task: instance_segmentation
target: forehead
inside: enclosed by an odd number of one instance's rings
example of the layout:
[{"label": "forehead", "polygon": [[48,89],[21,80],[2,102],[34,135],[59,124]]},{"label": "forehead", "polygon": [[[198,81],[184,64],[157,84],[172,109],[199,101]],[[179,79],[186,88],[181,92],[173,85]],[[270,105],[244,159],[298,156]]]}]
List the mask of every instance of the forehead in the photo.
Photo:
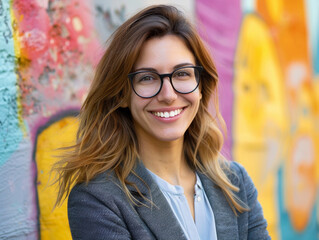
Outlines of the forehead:
[{"label": "forehead", "polygon": [[162,37],[155,37],[148,40],[143,44],[138,58],[134,66],[135,69],[146,68],[153,68],[159,71],[166,71],[171,70],[177,65],[183,63],[187,63],[195,65],[195,58],[194,56],[182,38],[178,36],[174,35],[166,35]]}]

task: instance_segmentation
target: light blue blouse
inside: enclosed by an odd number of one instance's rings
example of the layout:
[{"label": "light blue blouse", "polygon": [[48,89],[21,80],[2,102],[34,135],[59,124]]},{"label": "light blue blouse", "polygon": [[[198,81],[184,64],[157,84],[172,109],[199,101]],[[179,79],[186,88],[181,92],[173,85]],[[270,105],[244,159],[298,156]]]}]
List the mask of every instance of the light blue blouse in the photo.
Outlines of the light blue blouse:
[{"label": "light blue blouse", "polygon": [[172,185],[155,174],[149,170],[148,170],[155,181],[158,185],[163,194],[166,198],[169,204],[180,224],[185,234],[189,240],[205,240],[209,239],[213,240],[217,240],[215,221],[213,212],[206,195],[200,179],[196,173],[195,196],[194,195],[195,218],[195,223],[191,214],[186,197],[185,198],[183,187],[176,185]]}]

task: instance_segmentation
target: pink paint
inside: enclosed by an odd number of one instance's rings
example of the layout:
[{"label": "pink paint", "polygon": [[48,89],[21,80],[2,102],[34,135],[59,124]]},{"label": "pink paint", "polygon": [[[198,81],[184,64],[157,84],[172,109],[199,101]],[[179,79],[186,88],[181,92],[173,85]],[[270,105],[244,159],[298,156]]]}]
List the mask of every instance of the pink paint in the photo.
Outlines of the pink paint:
[{"label": "pink paint", "polygon": [[[235,52],[242,16],[240,4],[240,0],[233,0],[229,1],[219,0],[196,0],[196,14],[199,22],[198,29],[201,36],[205,39],[212,51],[211,53],[215,63],[219,76],[219,96],[221,112],[227,125],[228,132],[228,136],[225,140],[224,150],[226,154],[226,156],[231,154],[232,139],[231,139],[233,100],[232,84],[233,78],[233,68]],[[211,110],[212,114],[215,110]]]},{"label": "pink paint", "polygon": [[99,44],[95,39],[94,31],[94,26],[92,18],[92,10],[88,1],[73,0],[63,3],[60,1],[54,1],[52,5],[52,11],[49,12],[52,20],[49,35],[51,47],[57,51],[72,52],[71,56],[67,57],[61,54],[57,54],[55,61],[61,64],[65,63],[66,58],[69,64],[77,64],[80,59],[78,58],[83,58],[84,62],[96,64],[99,59],[96,58],[97,49],[99,48]]},{"label": "pink paint", "polygon": [[81,0],[60,1],[56,0],[50,1],[49,9],[44,8],[44,4],[40,4],[38,0],[23,0],[25,1],[13,0],[13,8],[16,20],[16,35],[19,42],[20,50],[20,61],[17,67],[20,78],[19,85],[21,92],[23,116],[28,120],[31,115],[38,114],[46,116],[51,115],[60,110],[61,104],[66,102],[70,105],[80,105],[82,100],[76,97],[86,95],[82,93],[88,89],[89,81],[91,76],[85,76],[81,70],[75,68],[87,66],[92,69],[97,63],[101,55],[100,51],[101,47],[94,30],[95,28],[93,18],[93,5],[89,1]]},{"label": "pink paint", "polygon": [[21,55],[26,58],[30,60],[36,59],[38,58],[47,51],[48,44],[47,43],[47,36],[49,28],[49,19],[45,9],[38,6],[37,1],[33,0],[26,0],[24,1],[13,1],[13,8],[17,22],[16,22],[18,29],[18,40],[21,45]]},{"label": "pink paint", "polygon": [[37,0],[31,0],[17,1],[14,1],[14,10],[17,21],[19,41],[21,45],[21,53],[24,58],[31,61],[29,66],[33,68],[33,74],[36,79],[40,76],[45,66],[49,66],[54,69],[59,68],[59,64],[68,64],[72,63],[76,64],[80,61],[79,56],[86,62],[96,64],[98,59],[91,54],[97,53],[100,46],[94,35],[94,26],[92,18],[92,12],[90,8],[89,2],[81,0],[75,0],[62,2],[60,1],[51,1],[51,9],[45,9],[38,5]]}]

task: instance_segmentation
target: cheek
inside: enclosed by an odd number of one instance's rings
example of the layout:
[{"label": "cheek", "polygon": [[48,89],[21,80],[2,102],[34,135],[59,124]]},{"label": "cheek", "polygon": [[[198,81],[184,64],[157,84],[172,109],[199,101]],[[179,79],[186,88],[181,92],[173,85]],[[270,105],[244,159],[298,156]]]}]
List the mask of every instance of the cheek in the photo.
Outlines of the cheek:
[{"label": "cheek", "polygon": [[199,105],[202,98],[202,94],[200,90],[198,89],[192,93],[189,97],[189,101],[193,103],[195,105]]},{"label": "cheek", "polygon": [[187,97],[187,101],[191,103],[190,113],[193,119],[197,115],[199,107],[201,103],[201,94],[198,90],[198,92],[194,92],[188,96]]},{"label": "cheek", "polygon": [[196,101],[196,114],[194,115],[197,115],[200,104],[202,104],[201,99],[202,99],[202,95],[201,92],[199,92],[197,97],[195,101]]},{"label": "cheek", "polygon": [[134,119],[139,116],[140,116],[143,111],[147,105],[149,101],[148,99],[144,99],[137,96],[133,93],[134,94],[131,94],[130,100],[128,106]]}]

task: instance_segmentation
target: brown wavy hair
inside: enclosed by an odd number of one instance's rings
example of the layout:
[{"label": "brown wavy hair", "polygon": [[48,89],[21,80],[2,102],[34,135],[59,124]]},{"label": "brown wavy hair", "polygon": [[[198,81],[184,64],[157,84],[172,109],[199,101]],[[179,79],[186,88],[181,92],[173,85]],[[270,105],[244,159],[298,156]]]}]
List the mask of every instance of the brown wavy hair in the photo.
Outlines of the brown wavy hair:
[{"label": "brown wavy hair", "polygon": [[[59,190],[57,200],[57,204],[61,203],[69,193],[71,188],[75,184],[89,181],[97,175],[107,170],[114,171],[121,183],[124,191],[132,202],[136,204],[136,199],[131,194],[127,187],[127,178],[130,173],[134,174],[133,170],[138,158],[138,141],[134,129],[132,117],[128,108],[124,107],[129,100],[132,90],[127,76],[132,70],[144,43],[151,38],[172,34],[178,36],[183,40],[194,55],[198,65],[203,66],[204,70],[201,75],[200,86],[202,97],[198,112],[184,137],[184,153],[190,167],[207,175],[220,187],[234,212],[247,210],[246,206],[236,197],[237,187],[233,185],[227,177],[228,166],[227,161],[222,158],[220,153],[223,143],[223,135],[218,126],[224,122],[219,112],[217,88],[218,78],[215,66],[209,53],[192,24],[186,19],[182,12],[172,6],[162,5],[154,5],[141,11],[129,19],[118,28],[109,39],[107,48],[97,67],[93,81],[87,97],[81,109],[79,117],[80,122],[75,145],[68,148],[67,152],[55,166],[55,170],[58,170],[58,176]],[[208,111],[208,105],[211,100],[215,107],[215,114],[213,118]]]}]

